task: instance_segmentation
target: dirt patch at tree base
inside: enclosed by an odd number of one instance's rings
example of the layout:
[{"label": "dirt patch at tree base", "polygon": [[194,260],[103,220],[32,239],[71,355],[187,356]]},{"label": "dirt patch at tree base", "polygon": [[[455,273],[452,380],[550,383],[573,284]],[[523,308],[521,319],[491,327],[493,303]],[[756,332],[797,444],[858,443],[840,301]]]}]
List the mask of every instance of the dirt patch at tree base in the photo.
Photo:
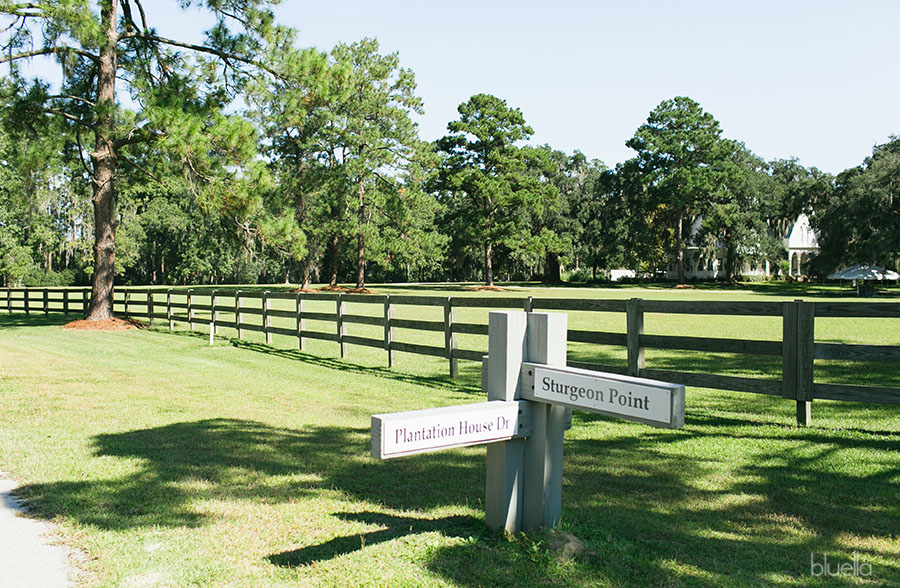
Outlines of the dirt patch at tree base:
[{"label": "dirt patch at tree base", "polygon": [[358,294],[376,294],[376,292],[365,288],[348,288],[341,286],[324,286],[315,291],[322,292],[338,292]]},{"label": "dirt patch at tree base", "polygon": [[114,317],[109,319],[95,321],[85,320],[76,320],[66,324],[61,327],[65,329],[82,330],[107,331],[114,331],[138,329],[146,328],[147,324],[133,319],[125,319]]},{"label": "dirt patch at tree base", "polygon": [[466,288],[466,290],[473,291],[488,291],[501,292],[506,291],[503,287],[493,286],[481,285],[479,286],[475,286]]}]

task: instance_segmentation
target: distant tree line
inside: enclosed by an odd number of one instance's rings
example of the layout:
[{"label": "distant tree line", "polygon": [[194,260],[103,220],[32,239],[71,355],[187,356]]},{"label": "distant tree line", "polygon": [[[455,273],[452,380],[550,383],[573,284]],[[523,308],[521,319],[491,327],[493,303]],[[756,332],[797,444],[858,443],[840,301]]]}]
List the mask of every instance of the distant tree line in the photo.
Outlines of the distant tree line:
[{"label": "distant tree line", "polygon": [[[564,271],[583,279],[599,279],[612,267],[648,272],[673,265],[679,281],[685,281],[685,251],[690,247],[722,260],[724,280],[738,280],[743,263],[781,265],[785,232],[801,212],[809,215],[822,251],[810,266],[819,276],[848,263],[871,262],[894,268],[900,255],[900,137],[875,147],[870,158],[835,177],[791,160],[764,161],[740,142],[723,137],[717,120],[688,97],[676,97],[659,104],[627,142],[636,156],[611,168],[582,154],[527,144],[534,132],[519,109],[492,95],[476,94],[458,106],[458,119],[448,122],[447,135],[432,143],[421,140],[412,115],[423,112],[413,72],[400,66],[398,54],[382,54],[375,39],[338,45],[328,52],[299,47],[295,32],[276,23],[266,0],[210,0],[200,2],[217,20],[201,45],[160,36],[139,0],[100,0],[97,4],[0,1],[4,73],[0,86],[0,279],[4,285],[93,284],[91,318],[110,316],[112,284],[351,283],[362,290],[368,281],[426,281],[563,280]],[[57,87],[23,73],[21,63],[39,56],[53,56],[62,81]]]}]

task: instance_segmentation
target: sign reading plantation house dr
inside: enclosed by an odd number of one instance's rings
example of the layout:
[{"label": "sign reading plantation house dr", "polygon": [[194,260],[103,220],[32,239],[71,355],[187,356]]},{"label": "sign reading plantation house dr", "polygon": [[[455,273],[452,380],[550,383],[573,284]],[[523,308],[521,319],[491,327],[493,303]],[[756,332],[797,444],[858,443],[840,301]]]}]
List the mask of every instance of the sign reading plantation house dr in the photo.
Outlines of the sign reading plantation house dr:
[{"label": "sign reading plantation house dr", "polygon": [[373,415],[371,430],[372,456],[384,459],[477,444],[487,444],[486,522],[491,527],[512,532],[558,524],[561,513],[563,434],[569,422],[569,410],[575,409],[604,414],[666,428],[681,428],[684,422],[684,386],[675,384],[566,367],[567,315],[560,313],[526,313],[519,311],[490,312],[489,323],[489,352],[485,364],[488,402],[395,413]]}]

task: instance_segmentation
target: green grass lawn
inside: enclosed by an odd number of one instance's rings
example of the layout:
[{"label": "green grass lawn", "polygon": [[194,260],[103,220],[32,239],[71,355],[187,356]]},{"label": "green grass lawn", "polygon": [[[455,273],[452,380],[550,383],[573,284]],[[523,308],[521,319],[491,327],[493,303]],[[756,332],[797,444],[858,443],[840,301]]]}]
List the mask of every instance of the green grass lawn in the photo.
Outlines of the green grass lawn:
[{"label": "green grass lawn", "polygon": [[[295,351],[296,340],[276,336],[273,347],[262,345],[256,332],[243,343],[222,336],[210,347],[206,334],[164,331],[90,332],[61,330],[62,318],[0,314],[0,468],[18,479],[35,515],[59,523],[63,538],[86,552],[85,586],[747,586],[900,586],[900,409],[894,406],[815,401],[812,428],[793,427],[793,403],[765,396],[688,388],[685,428],[674,432],[577,412],[566,438],[562,527],[585,541],[591,553],[573,561],[561,561],[541,548],[541,535],[507,537],[487,531],[483,522],[484,448],[471,448],[379,462],[368,456],[370,414],[483,400],[477,363],[461,362],[461,379],[449,380],[445,360],[398,353],[394,369],[385,369],[385,351],[351,346],[349,359],[336,359],[336,343],[310,341],[310,354]],[[781,323],[760,319],[725,322],[668,321],[649,316],[649,332],[778,339]],[[887,321],[859,319],[817,327],[817,339],[898,344],[898,330]],[[770,299],[771,294],[749,292],[592,290],[591,297],[678,297],[733,300]],[[855,554],[872,568],[871,578],[815,578],[810,573],[810,561],[850,562]],[[615,329],[620,317],[572,313],[571,322],[596,321]],[[409,341],[439,345],[441,334],[407,332]],[[680,366],[698,359],[661,355],[649,360]],[[573,296],[572,289],[540,290],[539,295]],[[828,378],[854,377],[854,368],[844,366]],[[896,365],[878,368],[890,377]],[[569,353],[592,353],[575,345]]]}]

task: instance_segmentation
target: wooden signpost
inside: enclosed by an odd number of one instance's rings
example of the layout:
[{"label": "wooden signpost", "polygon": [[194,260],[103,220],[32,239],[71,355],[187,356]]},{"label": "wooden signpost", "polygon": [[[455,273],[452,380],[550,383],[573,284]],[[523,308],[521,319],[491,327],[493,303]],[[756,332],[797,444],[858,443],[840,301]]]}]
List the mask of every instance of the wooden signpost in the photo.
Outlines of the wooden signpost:
[{"label": "wooden signpost", "polygon": [[558,525],[561,514],[563,434],[568,425],[568,411],[574,408],[667,428],[681,428],[684,423],[684,386],[651,380],[566,367],[567,315],[562,313],[527,313],[520,311],[490,312],[489,321],[489,349],[484,380],[489,401],[482,403],[372,416],[372,456],[384,459],[479,444],[487,444],[486,521],[490,527],[511,532]]}]

